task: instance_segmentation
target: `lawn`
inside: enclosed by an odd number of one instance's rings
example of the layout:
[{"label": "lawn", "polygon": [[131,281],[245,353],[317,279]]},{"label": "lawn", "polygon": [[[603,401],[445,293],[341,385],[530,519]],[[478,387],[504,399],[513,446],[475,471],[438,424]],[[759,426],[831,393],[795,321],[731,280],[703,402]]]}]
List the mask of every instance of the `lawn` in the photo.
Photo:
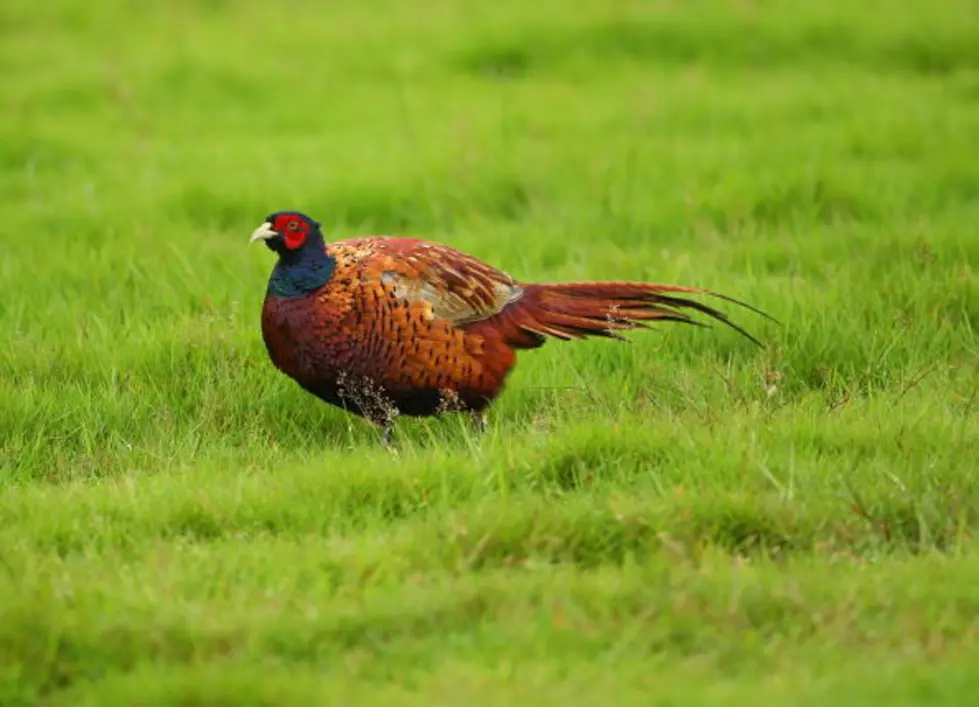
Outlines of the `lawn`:
[{"label": "lawn", "polygon": [[[6,0],[0,9],[0,204],[3,210],[0,323],[0,705],[272,705],[363,704],[962,705],[979,689],[979,328],[979,14],[968,0],[719,0],[281,1],[177,0],[161,3]],[[268,363],[258,318],[273,255],[247,238],[270,211],[300,208],[324,223],[328,240],[373,232],[427,237],[472,253],[525,280],[639,279],[709,287],[760,306],[782,325],[722,303],[722,308],[767,345],[761,350],[728,329],[663,325],[619,341],[556,342],[523,354],[481,437],[460,417],[398,421],[396,452],[385,450],[375,429],[310,397]]]}]

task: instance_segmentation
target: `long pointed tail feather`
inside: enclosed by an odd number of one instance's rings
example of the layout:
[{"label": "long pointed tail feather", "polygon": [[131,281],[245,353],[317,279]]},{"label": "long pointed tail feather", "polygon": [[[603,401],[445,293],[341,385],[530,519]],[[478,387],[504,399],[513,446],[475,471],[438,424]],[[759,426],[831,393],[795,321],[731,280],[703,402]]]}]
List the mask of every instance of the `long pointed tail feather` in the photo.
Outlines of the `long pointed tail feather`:
[{"label": "long pointed tail feather", "polygon": [[776,322],[771,316],[752,306],[728,296],[705,289],[664,284],[606,281],[608,282],[548,283],[525,285],[523,297],[485,323],[499,329],[512,346],[519,348],[535,348],[543,344],[546,337],[570,340],[594,336],[622,339],[621,331],[647,327],[647,322],[670,321],[703,327],[707,325],[692,318],[685,310],[693,310],[725,324],[761,347],[761,342],[721,312],[700,302],[676,295],[682,294],[711,296],[731,302]]}]

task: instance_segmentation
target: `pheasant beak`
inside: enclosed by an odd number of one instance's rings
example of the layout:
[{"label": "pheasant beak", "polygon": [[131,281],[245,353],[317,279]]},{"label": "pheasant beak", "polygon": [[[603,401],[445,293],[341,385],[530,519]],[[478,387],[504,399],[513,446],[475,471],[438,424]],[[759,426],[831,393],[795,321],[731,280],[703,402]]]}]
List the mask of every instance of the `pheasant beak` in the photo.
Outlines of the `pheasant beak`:
[{"label": "pheasant beak", "polygon": [[259,240],[268,240],[277,237],[279,234],[274,229],[271,223],[265,222],[253,232],[250,238],[250,243]]}]

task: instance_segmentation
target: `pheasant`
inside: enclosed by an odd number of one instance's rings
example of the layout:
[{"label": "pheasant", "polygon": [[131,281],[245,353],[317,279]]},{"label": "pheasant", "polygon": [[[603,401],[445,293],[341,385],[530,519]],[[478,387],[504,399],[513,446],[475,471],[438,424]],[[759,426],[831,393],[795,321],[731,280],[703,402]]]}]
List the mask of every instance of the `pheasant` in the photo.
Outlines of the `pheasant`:
[{"label": "pheasant", "polygon": [[413,238],[379,236],[354,238],[325,244],[318,222],[298,211],[273,212],[251,236],[251,243],[260,240],[279,257],[269,278],[261,316],[263,340],[272,364],[313,396],[381,426],[387,444],[397,415],[424,417],[453,411],[469,413],[478,430],[484,427],[486,410],[501,392],[516,361],[516,350],[540,348],[548,337],[567,341],[592,336],[622,339],[620,332],[647,326],[643,322],[668,321],[705,326],[682,310],[694,310],[726,324],[760,346],[759,341],[719,311],[678,294],[716,296],[770,317],[747,304],[712,291],[675,285],[627,282],[524,283],[470,255],[441,244]]}]

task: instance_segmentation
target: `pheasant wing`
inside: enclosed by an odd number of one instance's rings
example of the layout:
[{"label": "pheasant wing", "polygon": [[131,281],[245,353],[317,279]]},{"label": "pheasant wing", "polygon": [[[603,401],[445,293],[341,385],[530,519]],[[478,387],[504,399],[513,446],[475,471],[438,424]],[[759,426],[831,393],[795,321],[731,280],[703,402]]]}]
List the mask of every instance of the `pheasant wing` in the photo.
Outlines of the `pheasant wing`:
[{"label": "pheasant wing", "polygon": [[523,287],[508,274],[472,256],[443,245],[414,239],[385,239],[380,242],[370,266],[373,275],[394,292],[395,297],[425,304],[433,319],[443,319],[458,327],[491,317],[523,295]]}]

